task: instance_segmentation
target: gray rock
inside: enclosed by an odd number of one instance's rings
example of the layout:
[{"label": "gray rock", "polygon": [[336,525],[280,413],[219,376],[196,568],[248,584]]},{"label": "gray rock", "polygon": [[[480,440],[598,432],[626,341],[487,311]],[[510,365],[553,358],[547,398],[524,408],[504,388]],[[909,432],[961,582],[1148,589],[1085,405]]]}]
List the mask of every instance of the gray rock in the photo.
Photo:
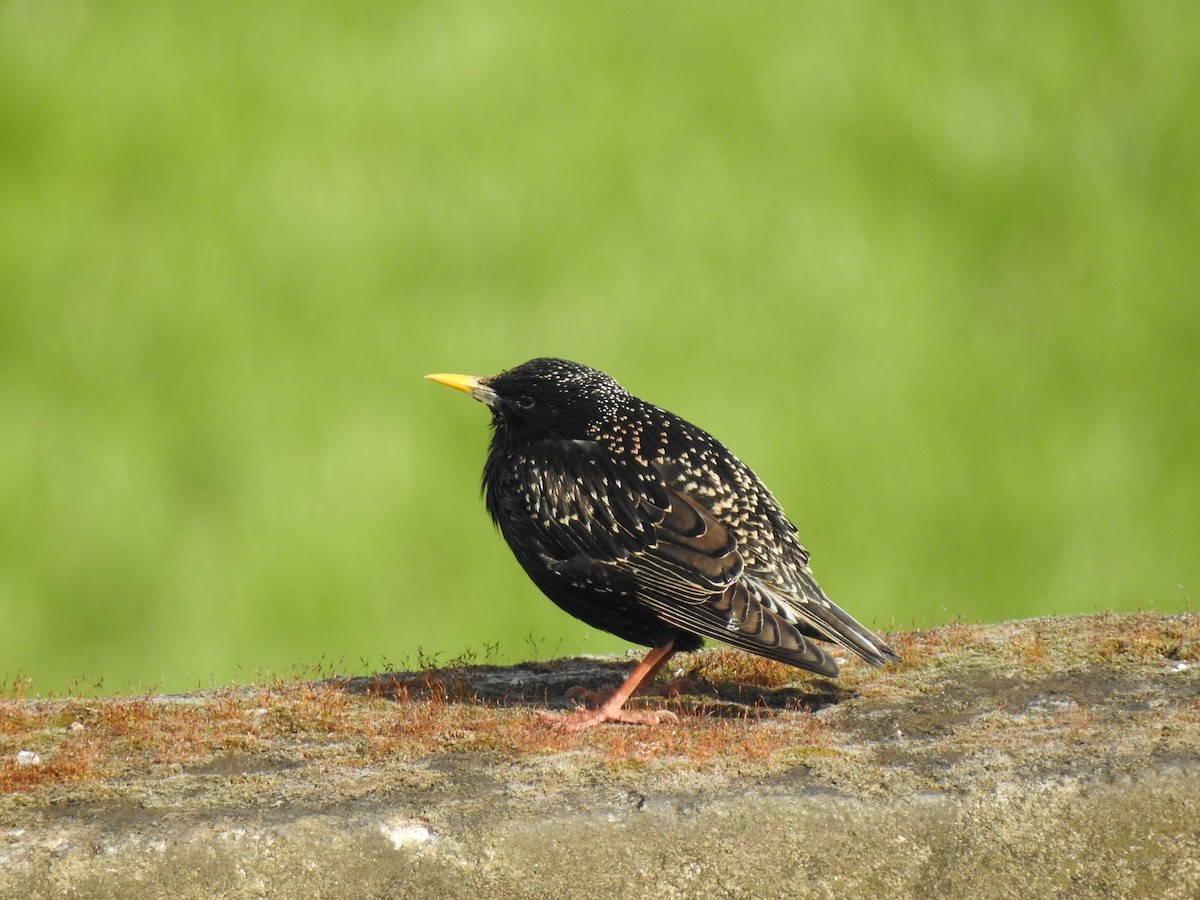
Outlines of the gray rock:
[{"label": "gray rock", "polygon": [[[852,663],[837,685],[752,662],[728,651],[705,651],[681,662],[682,695],[644,701],[673,707],[681,722],[653,727],[605,726],[577,736],[553,732],[531,712],[540,705],[562,705],[569,686],[612,687],[631,664],[628,660],[577,659],[510,667],[460,667],[317,684],[287,684],[168,697],[3,701],[6,793],[0,799],[0,895],[7,897],[599,897],[864,897],[1200,897],[1200,617],[1140,615],[1047,619],[990,626],[959,625],[891,638],[907,657],[904,666],[878,673]],[[15,767],[16,747],[40,754],[39,766]]]}]

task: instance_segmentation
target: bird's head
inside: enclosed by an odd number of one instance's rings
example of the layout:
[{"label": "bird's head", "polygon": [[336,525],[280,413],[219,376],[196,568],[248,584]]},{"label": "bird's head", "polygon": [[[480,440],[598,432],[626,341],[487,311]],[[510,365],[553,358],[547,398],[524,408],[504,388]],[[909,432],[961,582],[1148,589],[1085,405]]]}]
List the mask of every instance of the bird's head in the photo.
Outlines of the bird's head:
[{"label": "bird's head", "polygon": [[426,378],[465,392],[489,406],[497,431],[509,437],[530,440],[553,438],[572,440],[589,438],[589,426],[610,417],[629,395],[610,377],[602,372],[574,362],[553,358],[538,358],[494,376],[481,377],[452,374],[430,374]]}]

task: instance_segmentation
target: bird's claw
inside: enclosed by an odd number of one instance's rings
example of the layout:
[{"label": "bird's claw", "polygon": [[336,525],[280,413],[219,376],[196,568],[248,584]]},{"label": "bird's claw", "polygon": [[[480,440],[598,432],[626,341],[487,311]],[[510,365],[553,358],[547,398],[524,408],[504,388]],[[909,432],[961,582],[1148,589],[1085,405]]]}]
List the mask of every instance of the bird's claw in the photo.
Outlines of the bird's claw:
[{"label": "bird's claw", "polygon": [[609,699],[610,694],[602,694],[591,690],[583,686],[576,686],[567,691],[566,696],[568,699],[580,705],[595,708],[600,706]]},{"label": "bird's claw", "polygon": [[538,711],[538,717],[558,729],[569,732],[582,731],[600,724],[607,723],[642,725],[655,725],[667,721],[674,723],[680,721],[674,712],[666,709],[638,711],[620,709],[612,710],[603,708],[596,710],[582,710],[572,713],[562,714],[545,711]]},{"label": "bird's claw", "polygon": [[[639,696],[646,696],[651,695],[672,698],[687,692],[693,692],[697,689],[694,681],[686,676],[667,682],[658,682],[642,686],[638,692]],[[566,694],[567,698],[581,705],[599,709],[612,695],[593,691],[583,686],[577,686],[568,690]]]}]

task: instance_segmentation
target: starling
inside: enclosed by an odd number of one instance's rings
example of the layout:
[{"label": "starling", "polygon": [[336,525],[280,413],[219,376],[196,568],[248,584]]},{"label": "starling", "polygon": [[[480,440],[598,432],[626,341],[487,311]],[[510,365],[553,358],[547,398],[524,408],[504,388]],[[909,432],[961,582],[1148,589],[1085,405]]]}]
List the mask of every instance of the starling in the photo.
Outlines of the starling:
[{"label": "starling", "polygon": [[812,576],[808,554],[774,496],[751,470],[711,435],[673,414],[631,395],[605,373],[568,360],[540,357],[491,377],[432,373],[427,378],[468,393],[491,408],[493,435],[482,478],[487,509],[527,575],[559,607],[590,625],[652,649],[622,685],[598,710],[553,718],[573,731],[603,722],[651,722],[657,716],[622,710],[625,701],[678,651],[695,651],[710,637],[746,651],[833,678],[839,665],[813,638],[842,645],[875,666],[900,659],[895,652],[826,597]]}]

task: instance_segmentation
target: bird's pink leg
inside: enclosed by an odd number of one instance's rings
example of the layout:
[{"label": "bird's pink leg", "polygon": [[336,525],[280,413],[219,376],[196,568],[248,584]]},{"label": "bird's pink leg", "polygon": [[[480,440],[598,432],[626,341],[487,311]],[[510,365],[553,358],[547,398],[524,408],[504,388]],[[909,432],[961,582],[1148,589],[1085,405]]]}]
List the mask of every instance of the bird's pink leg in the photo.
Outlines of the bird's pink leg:
[{"label": "bird's pink leg", "polygon": [[652,648],[619,688],[597,710],[587,710],[570,714],[557,714],[544,711],[539,713],[540,717],[568,731],[578,731],[607,722],[630,724],[656,724],[664,718],[674,718],[674,714],[668,711],[633,712],[622,710],[624,705],[643,683],[651,680],[673,655],[674,637],[659,647]]}]

